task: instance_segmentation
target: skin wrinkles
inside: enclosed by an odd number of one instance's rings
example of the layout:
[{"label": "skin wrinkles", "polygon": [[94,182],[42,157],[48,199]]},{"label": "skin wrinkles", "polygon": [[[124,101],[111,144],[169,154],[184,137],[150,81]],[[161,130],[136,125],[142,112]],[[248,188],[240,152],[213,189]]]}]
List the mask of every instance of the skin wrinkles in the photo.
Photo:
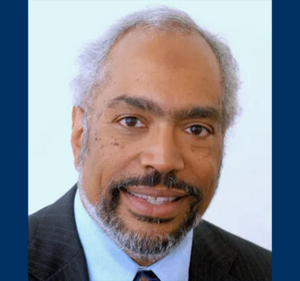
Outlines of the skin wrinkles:
[{"label": "skin wrinkles", "polygon": [[[127,110],[125,116],[134,116],[141,120],[141,122],[146,123],[145,126],[150,126],[152,122],[147,122],[145,115],[143,111],[148,112],[152,115],[165,118],[167,122],[167,127],[169,122],[173,122],[177,127],[177,123],[185,121],[189,121],[193,124],[199,124],[203,125],[203,121],[199,123],[199,120],[202,119],[206,120],[205,124],[208,124],[212,134],[218,133],[220,125],[221,114],[216,108],[210,107],[194,107],[178,110],[180,111],[168,110],[172,113],[168,113],[162,109],[159,105],[145,98],[135,97],[137,98],[129,98],[125,95],[121,95],[111,100],[106,107],[112,110],[112,113],[107,113],[106,115],[107,123],[109,124],[113,118],[110,115],[114,116],[115,113],[124,112],[122,111]],[[198,142],[197,147],[202,144]],[[128,104],[129,108],[125,106]],[[134,111],[135,108],[138,111]],[[119,128],[121,130],[125,128]],[[131,109],[132,106],[133,112]]]},{"label": "skin wrinkles", "polygon": [[160,116],[165,116],[169,115],[171,116],[167,119],[171,122],[178,122],[183,120],[194,119],[199,119],[208,118],[220,123],[221,121],[221,112],[217,108],[211,107],[199,107],[193,106],[189,108],[173,112],[169,114],[164,111],[157,103],[152,101],[147,98],[141,97],[131,97],[124,94],[113,99],[108,103],[107,108],[113,108],[117,106],[119,102],[123,102],[135,108],[152,113],[153,115]]},{"label": "skin wrinkles", "polygon": [[[89,212],[88,203],[95,209],[97,223],[107,233],[140,265],[149,265],[168,253],[185,235],[184,229],[189,230],[206,210],[215,192],[218,182],[223,152],[222,113],[222,89],[220,72],[216,57],[208,45],[202,38],[189,35],[168,34],[164,36],[154,36],[151,40],[139,38],[145,31],[134,30],[129,37],[125,35],[111,50],[109,58],[112,66],[108,83],[94,99],[90,119],[89,136],[87,144],[88,153],[83,163],[81,186],[87,201],[83,202]],[[172,214],[172,220],[162,223],[147,222],[147,217],[151,217],[155,221],[168,218],[155,215],[155,210],[150,215],[139,210],[130,203],[122,190],[114,187],[113,182],[125,182],[131,177],[141,177],[156,172],[161,175],[170,174],[175,175],[178,181],[191,184],[202,193],[202,198],[197,200],[187,196]],[[84,113],[81,108],[73,108],[72,145],[75,165],[78,166],[83,136],[83,127],[80,121]],[[201,137],[188,133],[187,129],[196,124],[212,130],[207,136]],[[119,122],[125,116],[137,117],[145,127],[129,127]],[[165,189],[164,184],[160,183],[148,188]],[[126,230],[129,237],[136,237],[133,242],[124,240]],[[174,237],[175,244],[167,241],[170,236]],[[113,212],[109,209],[113,201]],[[161,255],[154,250],[160,249]],[[141,245],[147,245],[147,251]],[[98,140],[93,140],[96,133]],[[160,240],[164,246],[159,247]],[[153,237],[160,237],[157,241]]]}]

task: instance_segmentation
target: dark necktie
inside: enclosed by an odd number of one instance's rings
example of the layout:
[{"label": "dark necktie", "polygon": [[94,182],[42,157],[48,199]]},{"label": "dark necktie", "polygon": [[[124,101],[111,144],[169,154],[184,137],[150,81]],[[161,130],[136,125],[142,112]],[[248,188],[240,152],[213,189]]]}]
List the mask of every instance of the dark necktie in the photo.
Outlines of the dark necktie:
[{"label": "dark necktie", "polygon": [[151,271],[141,271],[137,273],[133,281],[160,281],[160,279]]}]

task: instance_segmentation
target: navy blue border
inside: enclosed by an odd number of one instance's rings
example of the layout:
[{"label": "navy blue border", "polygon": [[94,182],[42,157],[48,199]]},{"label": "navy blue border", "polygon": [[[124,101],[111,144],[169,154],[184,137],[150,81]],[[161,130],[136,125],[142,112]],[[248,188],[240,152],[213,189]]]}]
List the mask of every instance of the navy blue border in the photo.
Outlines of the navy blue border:
[{"label": "navy blue border", "polygon": [[28,5],[27,1],[15,1],[2,1],[0,11],[0,22],[1,30],[0,49],[1,59],[0,63],[1,99],[1,124],[0,128],[1,152],[1,202],[0,200],[1,228],[0,232],[1,238],[1,280],[27,280],[27,256],[28,224],[27,220],[28,210],[28,94]]},{"label": "navy blue border", "polygon": [[273,18],[273,50],[272,54],[273,64],[273,127],[273,143],[272,147],[273,153],[273,280],[300,280],[300,259],[299,255],[300,251],[300,183],[299,179],[300,171],[300,137],[299,133],[300,125],[300,60],[299,56],[300,44],[299,36],[300,23],[299,8],[296,1],[277,1],[273,0],[272,6]]},{"label": "navy blue border", "polygon": [[[1,166],[1,207],[0,211],[2,215],[1,226],[2,255],[1,268],[1,280],[27,280],[27,246],[28,178],[28,39],[28,1],[13,1],[1,2],[1,68],[1,138],[2,157]],[[300,138],[298,134],[300,117],[299,116],[300,79],[299,38],[299,9],[295,6],[296,2],[282,2],[273,0],[273,109],[273,254],[273,280],[297,280],[299,276],[300,231],[298,227],[299,221],[299,201],[300,185],[298,177],[300,166],[299,162],[300,156],[299,150]]]}]

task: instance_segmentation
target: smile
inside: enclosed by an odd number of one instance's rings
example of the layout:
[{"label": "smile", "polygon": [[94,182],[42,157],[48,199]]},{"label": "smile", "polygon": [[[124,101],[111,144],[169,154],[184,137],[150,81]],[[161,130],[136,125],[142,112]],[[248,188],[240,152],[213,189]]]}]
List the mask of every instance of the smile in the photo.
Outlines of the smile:
[{"label": "smile", "polygon": [[127,193],[128,193],[136,197],[145,199],[145,200],[151,204],[156,205],[160,205],[169,202],[174,202],[181,199],[183,197],[157,197],[144,195],[132,192],[125,189]]},{"label": "smile", "polygon": [[190,196],[185,192],[181,190],[170,189],[164,188],[153,188],[138,186],[130,186],[132,187],[122,188],[123,199],[129,210],[134,213],[138,215],[146,216],[154,218],[173,218],[177,216],[183,209],[187,208]]}]

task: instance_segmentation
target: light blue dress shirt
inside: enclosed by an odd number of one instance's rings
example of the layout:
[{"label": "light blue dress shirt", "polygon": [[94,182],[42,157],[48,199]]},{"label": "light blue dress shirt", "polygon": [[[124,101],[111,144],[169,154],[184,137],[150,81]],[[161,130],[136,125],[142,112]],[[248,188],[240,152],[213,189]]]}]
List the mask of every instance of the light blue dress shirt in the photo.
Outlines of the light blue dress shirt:
[{"label": "light blue dress shirt", "polygon": [[108,237],[98,226],[93,219],[89,216],[82,203],[78,191],[76,191],[74,206],[76,224],[80,239],[85,253],[90,281],[132,281],[139,270],[152,270],[161,281],[183,281],[188,280],[189,267],[191,254],[193,232],[191,230],[178,247],[165,257],[148,267],[141,267],[135,262]]}]

